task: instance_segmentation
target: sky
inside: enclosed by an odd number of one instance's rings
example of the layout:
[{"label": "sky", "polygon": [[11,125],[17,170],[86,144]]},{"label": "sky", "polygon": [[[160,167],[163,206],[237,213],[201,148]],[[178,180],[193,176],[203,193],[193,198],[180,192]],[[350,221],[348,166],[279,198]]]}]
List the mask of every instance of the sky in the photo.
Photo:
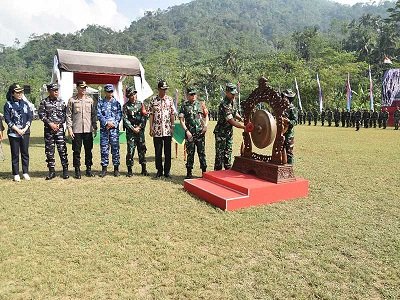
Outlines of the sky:
[{"label": "sky", "polygon": [[[88,25],[95,24],[112,28],[114,30],[122,30],[130,25],[132,21],[142,17],[145,11],[160,9],[165,9],[177,5],[190,2],[192,0],[148,0],[144,1],[132,0],[19,0],[0,0],[0,44],[11,46],[15,45],[16,38],[20,41],[20,46],[27,42],[32,34],[40,35],[46,33],[52,34],[57,32],[62,33],[72,33],[84,28]],[[369,2],[373,0],[331,0],[345,4],[354,4],[358,2]]]}]

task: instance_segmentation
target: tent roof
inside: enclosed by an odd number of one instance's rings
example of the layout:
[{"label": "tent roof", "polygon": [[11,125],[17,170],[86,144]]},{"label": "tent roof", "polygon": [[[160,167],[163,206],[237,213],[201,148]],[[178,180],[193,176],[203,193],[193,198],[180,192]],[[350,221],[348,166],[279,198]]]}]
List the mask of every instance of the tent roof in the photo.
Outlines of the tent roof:
[{"label": "tent roof", "polygon": [[135,76],[140,75],[140,62],[137,58],[133,56],[110,54],[88,52],[76,51],[57,49],[56,54],[58,61],[58,68],[63,71],[76,72],[107,74],[132,75]]}]

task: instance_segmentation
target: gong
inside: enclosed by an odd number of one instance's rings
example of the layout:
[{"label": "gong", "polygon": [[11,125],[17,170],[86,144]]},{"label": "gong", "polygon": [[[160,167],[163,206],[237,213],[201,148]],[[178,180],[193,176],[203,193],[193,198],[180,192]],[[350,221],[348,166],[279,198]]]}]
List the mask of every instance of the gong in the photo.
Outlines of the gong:
[{"label": "gong", "polygon": [[253,115],[251,122],[253,123],[254,127],[253,131],[251,132],[251,136],[253,143],[257,148],[261,149],[265,148],[271,144],[274,140],[277,132],[276,122],[273,116],[268,111],[264,110],[257,110]]}]

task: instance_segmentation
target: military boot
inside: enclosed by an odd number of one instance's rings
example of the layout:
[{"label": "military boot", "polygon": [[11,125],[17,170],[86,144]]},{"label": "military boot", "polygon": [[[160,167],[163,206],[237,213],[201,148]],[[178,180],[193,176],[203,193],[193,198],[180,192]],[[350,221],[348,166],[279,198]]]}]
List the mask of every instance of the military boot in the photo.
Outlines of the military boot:
[{"label": "military boot", "polygon": [[116,165],[115,167],[114,165],[114,171],[113,174],[114,172],[114,177],[119,177],[120,175],[119,168],[120,167]]},{"label": "military boot", "polygon": [[63,168],[63,179],[67,179],[69,178],[68,165],[64,165]]},{"label": "military boot", "polygon": [[107,166],[102,166],[102,170],[100,174],[99,173],[99,177],[105,177],[107,173]]},{"label": "military boot", "polygon": [[204,167],[203,166],[202,171],[203,174],[206,173],[207,169],[208,168]]},{"label": "military boot", "polygon": [[143,163],[141,165],[142,168],[141,175],[145,176],[149,176],[149,173],[147,172],[146,165],[147,164]]},{"label": "military boot", "polygon": [[128,177],[132,177],[133,176],[132,167],[133,166],[128,166],[127,169],[128,167],[128,172],[126,176]]},{"label": "military boot", "polygon": [[74,175],[75,179],[81,179],[81,174],[80,167],[75,167],[75,177]]},{"label": "military boot", "polygon": [[87,166],[86,169],[85,175],[88,177],[94,177],[94,174],[92,173],[91,166]]},{"label": "military boot", "polygon": [[186,179],[192,179],[193,177],[192,173],[192,169],[188,168],[187,169],[187,174],[185,178]]},{"label": "military boot", "polygon": [[45,179],[46,180],[50,180],[56,177],[55,169],[52,167],[50,167],[49,170],[49,172]]}]

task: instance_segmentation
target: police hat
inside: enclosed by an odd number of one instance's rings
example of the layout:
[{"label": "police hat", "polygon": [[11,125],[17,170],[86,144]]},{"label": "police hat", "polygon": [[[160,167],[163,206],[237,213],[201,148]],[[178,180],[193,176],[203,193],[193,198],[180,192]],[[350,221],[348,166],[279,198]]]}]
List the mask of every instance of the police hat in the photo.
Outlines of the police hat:
[{"label": "police hat", "polygon": [[51,83],[47,85],[47,91],[55,91],[59,89],[59,87],[57,83]]},{"label": "police hat", "polygon": [[113,92],[114,90],[114,86],[111,84],[106,84],[104,87],[104,91],[107,92]]},{"label": "police hat", "polygon": [[130,97],[138,92],[137,91],[133,86],[131,87],[127,87],[125,91],[126,97]]},{"label": "police hat", "polygon": [[86,88],[87,86],[86,82],[84,81],[77,81],[76,84],[76,86],[82,88]]},{"label": "police hat", "polygon": [[186,91],[188,95],[193,95],[197,93],[197,91],[195,87],[191,86],[189,87],[188,87]]},{"label": "police hat", "polygon": [[237,92],[238,94],[237,87],[235,84],[231,83],[227,83],[226,86],[226,91],[231,93],[232,94],[237,94]]},{"label": "police hat", "polygon": [[165,90],[169,88],[167,82],[163,80],[160,80],[158,83],[158,89],[160,89]]},{"label": "police hat", "polygon": [[288,98],[293,98],[297,95],[290,89],[287,89],[282,92],[283,96],[287,97]]},{"label": "police hat", "polygon": [[22,92],[24,91],[23,87],[22,87],[18,84],[13,83],[15,84],[11,85],[9,89],[13,92]]}]

